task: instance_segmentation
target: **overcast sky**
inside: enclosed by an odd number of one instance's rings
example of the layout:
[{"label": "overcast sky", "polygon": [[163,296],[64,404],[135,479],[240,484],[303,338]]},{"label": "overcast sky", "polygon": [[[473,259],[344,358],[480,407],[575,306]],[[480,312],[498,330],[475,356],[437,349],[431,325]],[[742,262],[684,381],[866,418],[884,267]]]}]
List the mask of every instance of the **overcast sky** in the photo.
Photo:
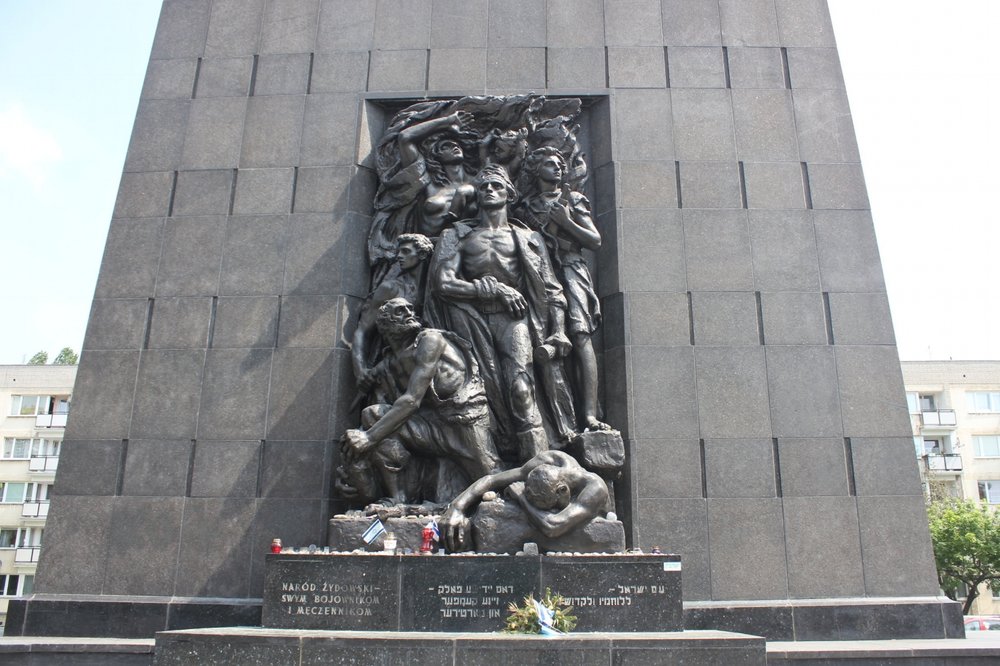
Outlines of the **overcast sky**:
[{"label": "overcast sky", "polygon": [[[1000,245],[1000,216],[992,203],[1000,189],[998,107],[1000,83],[993,34],[1000,23],[1000,1],[988,0],[829,0],[876,226],[901,359],[1000,359],[1000,310],[996,302],[996,254]],[[3,224],[2,255],[8,277],[0,296],[0,363],[21,363],[41,349],[53,356],[64,346],[80,347],[161,0],[0,0],[0,218]]]}]

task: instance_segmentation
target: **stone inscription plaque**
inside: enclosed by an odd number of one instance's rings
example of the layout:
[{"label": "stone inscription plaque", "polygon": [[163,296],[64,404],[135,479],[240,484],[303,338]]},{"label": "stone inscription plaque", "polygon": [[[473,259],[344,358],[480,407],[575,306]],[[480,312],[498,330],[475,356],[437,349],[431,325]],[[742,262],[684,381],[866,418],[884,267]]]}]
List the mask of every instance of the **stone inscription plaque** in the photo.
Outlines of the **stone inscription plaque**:
[{"label": "stone inscription plaque", "polygon": [[406,631],[499,631],[503,627],[510,602],[520,603],[529,593],[536,592],[540,568],[538,558],[491,556],[405,558],[402,562],[402,579],[406,582],[401,592],[400,629]]},{"label": "stone inscription plaque", "polygon": [[651,631],[683,631],[680,557],[675,555],[635,555],[626,557],[600,556],[545,557],[542,561],[541,588],[548,587],[562,595],[573,608],[573,614],[578,617],[577,631],[598,631],[610,625],[623,632]]},{"label": "stone inscription plaque", "polygon": [[316,556],[273,556],[268,556],[262,622],[265,627],[307,629],[356,630],[393,626],[397,624],[399,588],[399,558],[392,556],[355,557],[346,555]]}]

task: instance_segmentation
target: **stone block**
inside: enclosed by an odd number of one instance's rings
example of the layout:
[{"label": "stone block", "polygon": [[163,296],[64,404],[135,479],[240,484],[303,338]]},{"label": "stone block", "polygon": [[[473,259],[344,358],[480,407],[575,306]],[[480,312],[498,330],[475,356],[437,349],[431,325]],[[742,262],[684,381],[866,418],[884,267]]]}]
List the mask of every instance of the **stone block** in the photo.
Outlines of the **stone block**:
[{"label": "stone block", "polygon": [[283,294],[334,294],[340,292],[341,274],[344,266],[345,222],[331,224],[328,216],[317,214],[295,214],[290,217],[288,249],[285,264]]},{"label": "stone block", "polygon": [[38,571],[35,581],[35,589],[53,594],[101,594],[104,582],[105,568],[100,566],[80,566],[81,562],[98,562],[107,558],[108,538],[111,525],[113,499],[109,497],[67,497],[56,495],[51,499],[50,514],[45,523],[45,548],[42,560],[45,564]]},{"label": "stone block", "polygon": [[706,499],[692,499],[650,500],[642,499],[638,501],[637,512],[642,518],[637,527],[637,545],[647,551],[658,545],[664,552],[679,554],[682,560],[683,572],[683,597],[685,601],[712,598],[708,558],[709,542]]},{"label": "stone block", "polygon": [[[906,496],[858,497],[857,501],[865,586],[866,596],[930,596],[940,594],[933,557],[929,543],[929,534],[923,495]],[[900,558],[899,553],[907,553],[906,558]]]},{"label": "stone block", "polygon": [[621,203],[622,208],[651,208],[655,209],[674,208],[678,206],[675,163],[671,161],[627,161],[616,163],[620,175]]},{"label": "stone block", "polygon": [[186,99],[192,97],[194,86],[197,60],[192,58],[172,60],[150,60],[140,98],[145,99]]},{"label": "stone block", "polygon": [[723,44],[730,46],[779,46],[779,35],[776,14],[772,0],[719,0]]},{"label": "stone block", "polygon": [[771,439],[706,439],[705,444],[705,471],[707,498],[776,498],[775,462],[773,458],[773,445]]},{"label": "stone block", "polygon": [[744,161],[800,161],[795,131],[795,121],[790,90],[732,90],[737,156]]},{"label": "stone block", "polygon": [[430,51],[429,67],[427,73],[427,90],[480,90],[486,87],[486,50],[478,48],[463,48],[449,49],[435,48]]},{"label": "stone block", "polygon": [[845,497],[849,494],[848,473],[846,462],[845,444],[843,438],[778,438],[782,491],[784,498],[795,498],[828,496]]},{"label": "stone block", "polygon": [[433,0],[432,5],[431,30],[430,44],[435,48],[451,49],[464,48],[482,48],[487,46],[488,11],[488,0]]},{"label": "stone block", "polygon": [[129,173],[122,174],[114,211],[114,218],[133,218],[162,217],[168,214],[173,185],[173,172],[157,172]]},{"label": "stone block", "polygon": [[546,0],[525,0],[518,2],[510,2],[506,0],[489,0],[488,9],[489,14],[488,27],[488,45],[491,49],[498,48],[525,47],[542,47],[546,45]]},{"label": "stone block", "polygon": [[785,534],[782,512],[782,499],[708,499],[708,528],[711,553],[711,587],[713,599],[777,599],[786,598],[788,591],[786,572]]},{"label": "stone block", "polygon": [[915,459],[913,438],[908,436],[885,438],[869,438],[855,437],[850,440],[853,460],[857,496],[917,495],[922,493],[918,469],[919,462]]},{"label": "stone block", "polygon": [[[500,500],[481,503],[472,518],[472,530],[477,549],[481,552],[515,554],[527,543],[535,543],[542,552],[604,553],[625,552],[625,536],[622,522],[615,520],[608,520],[601,516],[594,518],[587,523],[557,538],[550,538],[538,531],[516,504]],[[569,591],[557,587],[564,596],[570,596]]]},{"label": "stone block", "polygon": [[116,219],[111,222],[95,293],[96,298],[113,298],[135,296],[146,297],[152,295],[156,273],[160,258],[163,223],[162,219]]},{"label": "stone block", "polygon": [[305,98],[300,96],[251,97],[247,105],[240,162],[240,167],[280,167],[296,164],[299,158],[300,140],[303,134],[303,117]]},{"label": "stone block", "polygon": [[675,347],[634,347],[630,349],[631,363],[631,390],[633,398],[634,426],[630,433],[635,439],[666,439],[698,436],[698,407],[695,394],[695,367],[691,348]]},{"label": "stone block", "polygon": [[280,349],[275,352],[271,381],[271,396],[268,406],[266,439],[326,441],[333,433],[328,432],[328,406],[332,401],[333,353],[328,349]]},{"label": "stone block", "polygon": [[260,489],[260,496],[278,498],[323,498],[329,495],[330,449],[335,444],[328,441],[277,441],[269,440],[264,443]]},{"label": "stone block", "polygon": [[903,395],[902,379],[895,346],[842,346],[838,345],[836,349],[837,371],[840,388],[844,427],[844,435],[850,437],[868,437],[905,436],[911,433],[908,414],[902,399]]},{"label": "stone block", "polygon": [[178,575],[173,594],[184,597],[242,598],[249,596],[250,550],[253,546],[253,535],[250,529],[256,506],[252,498],[190,498],[185,501],[177,566],[182,575]]},{"label": "stone block", "polygon": [[727,88],[726,67],[722,49],[718,47],[691,47],[677,46],[668,48],[667,53],[668,75],[670,88]]},{"label": "stone block", "polygon": [[805,209],[807,204],[801,164],[796,162],[774,162],[770,163],[744,162],[744,171],[747,205],[751,209]]},{"label": "stone block", "polygon": [[[265,640],[260,640],[255,637],[247,638],[226,635],[222,638],[211,640],[199,640],[196,644],[185,638],[164,637],[161,641],[160,655],[164,664],[174,665],[187,664],[194,661],[237,664],[270,663],[295,663],[300,659],[305,649],[299,637],[270,637]],[[328,646],[324,643],[308,646],[312,656],[318,653],[325,658]],[[314,659],[314,663],[323,663]]]},{"label": "stone block", "polygon": [[202,439],[219,440],[243,440],[264,439],[265,415],[270,377],[272,369],[272,349],[219,349],[209,351],[206,361],[198,414],[198,437]]},{"label": "stone block", "polygon": [[152,46],[151,57],[157,59],[197,57],[203,53],[212,4],[211,0],[167,0],[163,4]]},{"label": "stone block", "polygon": [[625,0],[620,2],[605,3],[605,37],[608,47],[659,46],[663,44],[661,25],[662,16],[659,0]]},{"label": "stone block", "polygon": [[183,497],[186,493],[186,489],[192,445],[192,440],[130,440],[127,449],[121,495],[129,496]]},{"label": "stone block", "polygon": [[708,46],[721,44],[721,22],[718,0],[661,0],[662,18],[662,30],[665,44],[672,46]]},{"label": "stone block", "polygon": [[218,441],[202,440],[195,443],[190,493],[191,497],[252,498],[256,496],[261,456],[260,452],[261,446],[260,441]]},{"label": "stone block", "polygon": [[176,218],[168,219],[164,225],[162,253],[156,279],[156,297],[180,295],[192,296],[199,295],[215,295],[219,284],[219,267],[222,254],[222,244],[225,232],[225,217],[221,216]]},{"label": "stone block", "polygon": [[804,211],[764,211],[757,210],[749,212],[750,239],[752,248],[754,281],[757,289],[764,291],[820,291],[819,262],[817,248],[817,234],[810,215]]},{"label": "stone block", "polygon": [[265,296],[263,297],[223,297],[218,300],[212,346],[214,348],[249,348],[253,347],[268,348],[277,346],[277,329],[279,305],[279,296]]},{"label": "stone block", "polygon": [[258,52],[260,29],[265,0],[213,0],[211,16],[208,27],[205,49],[205,56],[253,55]]},{"label": "stone block", "polygon": [[314,93],[342,93],[346,92],[359,93],[366,90],[369,67],[369,53],[365,51],[338,51],[331,53],[316,53],[314,57],[310,91]]},{"label": "stone block", "polygon": [[[171,297],[156,299],[150,324],[148,343],[149,349],[180,349],[203,348],[207,347],[212,314],[212,299],[207,297],[178,298]],[[144,321],[138,330],[143,330]]]},{"label": "stone block", "polygon": [[[370,225],[370,219],[374,213],[373,203],[378,187],[378,178],[374,171],[361,166],[349,167],[349,188],[347,206],[347,210],[361,214],[349,216],[350,224],[359,224],[367,229]],[[335,191],[335,195],[342,196],[342,191]]]},{"label": "stone block", "polygon": [[128,438],[139,355],[139,351],[102,351],[92,350],[82,354],[74,386],[73,417],[69,422],[65,434],[65,439]]},{"label": "stone block", "polygon": [[843,90],[794,90],[793,98],[800,151],[803,160],[809,162],[857,162],[860,158],[846,94]]},{"label": "stone block", "polygon": [[628,398],[627,390],[630,380],[631,347],[617,347],[606,351],[603,356],[605,361],[604,372],[604,386],[612,390],[606,391],[605,410],[606,420],[622,432],[623,437],[627,439],[632,430],[634,419],[632,415],[633,404]]},{"label": "stone block", "polygon": [[195,426],[199,418],[198,407],[206,351],[202,350],[147,350],[142,353],[137,380],[130,432],[131,438],[151,438],[190,439],[195,437]]},{"label": "stone block", "polygon": [[60,452],[60,461],[63,467],[58,476],[58,482],[53,489],[53,495],[99,495],[110,496],[116,493],[123,444],[121,440],[68,440],[63,442]]},{"label": "stone block", "polygon": [[795,497],[783,501],[788,575],[788,593],[790,597],[811,599],[846,596],[861,597],[865,595],[865,583],[862,571],[861,546],[858,529],[858,514],[854,497]]},{"label": "stone block", "polygon": [[607,49],[609,88],[662,88],[666,86],[665,52],[662,47],[650,46],[636,46],[632,47],[614,46]]},{"label": "stone block", "polygon": [[644,499],[663,498],[701,498],[703,493],[701,459],[699,441],[693,437],[684,439],[652,439],[632,440],[631,451],[634,460],[633,483],[637,488],[637,496]]},{"label": "stone block", "polygon": [[182,168],[198,169],[205,168],[234,168],[238,166],[243,140],[243,118],[247,108],[247,99],[243,97],[212,99],[197,99],[192,101],[192,111],[186,132],[183,156],[181,162]]},{"label": "stone block", "polygon": [[376,50],[393,49],[427,49],[429,45],[432,10],[432,0],[379,0],[376,11],[373,46]]},{"label": "stone block", "polygon": [[372,48],[373,44],[377,0],[358,0],[346,4],[340,0],[321,0],[317,41],[317,52],[330,52],[360,50],[366,51]]},{"label": "stone block", "polygon": [[814,219],[822,287],[824,291],[873,292],[884,292],[885,288],[871,214],[867,211],[816,211]]},{"label": "stone block", "polygon": [[835,41],[832,24],[826,2],[822,0],[775,0],[781,43],[785,46],[835,47]]},{"label": "stone block", "polygon": [[771,407],[771,424],[774,435],[780,437],[837,437],[843,434],[840,405],[838,398],[838,372],[833,348],[826,346],[769,346],[766,350],[768,374],[768,385]]},{"label": "stone block", "polygon": [[[171,596],[174,591],[184,498],[150,497],[121,497],[114,500],[105,558],[107,563],[103,593],[114,595],[138,595]],[[155,525],[156,529],[136,530],[135,525]]]},{"label": "stone block", "polygon": [[410,50],[393,50],[389,51],[377,50],[372,52],[368,81],[368,90],[373,91],[421,91],[426,88],[427,68],[427,49],[412,49]]},{"label": "stone block", "polygon": [[304,167],[299,169],[295,192],[294,213],[326,213],[347,210],[349,200],[349,187],[353,168],[346,166],[335,167]]},{"label": "stone block", "polygon": [[691,345],[691,332],[688,297],[684,292],[630,292],[627,296],[627,308],[629,324],[626,334],[630,336],[629,345],[686,346]]},{"label": "stone block", "polygon": [[315,49],[317,30],[317,21],[319,9],[319,0],[271,0],[266,3],[261,25],[260,54],[281,53],[308,53]]},{"label": "stone block", "polygon": [[739,170],[737,162],[681,162],[679,166],[680,180],[680,200],[683,208],[743,208]]},{"label": "stone block", "polygon": [[825,312],[821,293],[816,292],[761,292],[761,305],[765,345],[824,345],[828,343]]},{"label": "stone block", "polygon": [[487,89],[501,91],[523,89],[530,91],[545,88],[546,65],[545,48],[519,47],[508,48],[492,47],[487,50],[486,81]]},{"label": "stone block", "polygon": [[895,340],[887,295],[883,293],[831,293],[829,298],[834,340],[836,344],[853,345],[895,345]]},{"label": "stone block", "polygon": [[746,212],[742,211],[711,211],[683,210],[683,217],[687,275],[689,288],[693,290],[740,291],[752,289],[753,283],[751,254]]},{"label": "stone block", "polygon": [[331,295],[305,295],[283,297],[281,313],[281,327],[278,340],[278,347],[324,348],[329,346],[332,340],[331,333],[337,330],[337,322],[340,315],[339,304],[339,297]]},{"label": "stone block", "polygon": [[756,298],[753,292],[699,292],[692,292],[692,303],[694,338],[694,344],[701,346],[733,346],[760,345],[760,337]]},{"label": "stone block", "polygon": [[88,321],[83,350],[138,350],[143,344],[143,333],[146,323],[148,304],[148,299],[112,299],[94,298]]},{"label": "stone block", "polygon": [[614,149],[617,160],[670,160],[673,156],[673,139],[670,123],[670,93],[665,89],[653,90],[637,89],[618,91],[615,96],[616,107],[623,109],[628,109],[628,113],[619,113],[616,120]]},{"label": "stone block", "polygon": [[547,53],[547,89],[598,89],[607,87],[607,73],[605,53],[602,47],[583,47],[579,48],[548,48]]},{"label": "stone block", "polygon": [[306,97],[306,102],[300,166],[350,165],[355,162],[357,155],[355,151],[354,140],[344,141],[345,136],[352,137],[356,136],[359,112],[357,97],[352,94],[313,94]]},{"label": "stone block", "polygon": [[677,158],[681,160],[735,160],[736,153],[731,94],[724,90],[710,90],[688,89],[690,90],[671,90],[673,130]]},{"label": "stone block", "polygon": [[201,98],[234,97],[246,97],[249,93],[253,67],[253,58],[249,56],[240,57],[212,57],[202,60],[194,97]]},{"label": "stone block", "polygon": [[598,47],[602,50],[605,44],[604,31],[604,4],[602,0],[548,0],[546,10],[547,45],[551,49]]},{"label": "stone block", "polygon": [[237,215],[281,214],[290,212],[292,204],[294,168],[282,168],[280,169],[242,169],[237,174],[235,197],[233,201],[233,212]]},{"label": "stone block", "polygon": [[173,208],[173,216],[208,215],[224,215],[229,212],[233,186],[234,170],[230,169],[214,170],[180,171],[177,176]]},{"label": "stone block", "polygon": [[760,47],[729,47],[728,54],[731,87],[735,89],[755,89],[759,88],[774,89],[786,88],[785,72],[780,50],[776,48]]},{"label": "stone block", "polygon": [[220,293],[227,295],[271,295],[281,293],[283,280],[285,253],[288,241],[288,216],[233,216],[228,218],[220,280]]},{"label": "stone block", "polygon": [[828,89],[843,90],[845,86],[841,66],[836,48],[787,48],[789,79],[793,89]]},{"label": "stone block", "polygon": [[813,207],[818,210],[827,209],[840,209],[867,210],[870,206],[861,165],[857,164],[826,164],[810,163],[808,167],[808,175]]},{"label": "stone block", "polygon": [[701,436],[708,438],[750,437],[771,437],[770,415],[766,389],[767,381],[763,349],[750,347],[738,348],[723,348],[695,347],[695,368]]},{"label": "stone block", "polygon": [[[250,582],[250,594],[257,597],[263,597],[265,570],[265,558],[273,538],[280,538],[284,544],[320,544],[322,537],[326,532],[330,516],[328,502],[311,499],[272,499],[258,499],[258,510],[255,516],[253,526],[254,541],[252,551]],[[289,520],[288,516],[296,516],[296,520]]]},{"label": "stone block", "polygon": [[140,101],[125,162],[125,171],[167,171],[176,169],[180,161],[189,109],[191,101],[187,99],[151,99]]},{"label": "stone block", "polygon": [[269,95],[288,95],[305,94],[309,88],[310,76],[311,58],[309,53],[283,53],[279,54],[264,54],[259,57],[257,71],[254,86],[254,95],[260,96]]}]

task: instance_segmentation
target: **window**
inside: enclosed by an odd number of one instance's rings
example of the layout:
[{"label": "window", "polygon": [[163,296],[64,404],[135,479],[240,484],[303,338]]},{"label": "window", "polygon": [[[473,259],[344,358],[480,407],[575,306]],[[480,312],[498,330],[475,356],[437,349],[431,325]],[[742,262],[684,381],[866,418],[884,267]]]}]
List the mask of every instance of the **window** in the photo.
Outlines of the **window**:
[{"label": "window", "polygon": [[22,548],[33,548],[40,547],[42,543],[43,528],[33,527],[19,529],[18,540],[15,547]]},{"label": "window", "polygon": [[0,503],[23,503],[28,484],[21,482],[0,482]]},{"label": "window", "polygon": [[15,528],[0,528],[0,548],[14,548],[17,542],[19,529]]},{"label": "window", "polygon": [[980,499],[991,504],[1000,504],[1000,480],[984,480],[978,482],[979,493]]},{"label": "window", "polygon": [[[10,597],[19,596],[23,594],[22,590],[27,578],[34,578],[31,576],[12,575],[0,575],[0,597]],[[32,584],[28,583],[29,587]]]},{"label": "window", "polygon": [[5,438],[1,454],[3,459],[26,459],[39,456],[58,456],[61,445],[60,440]]},{"label": "window", "polygon": [[915,392],[907,392],[906,396],[908,408],[910,414],[920,414],[921,411],[919,407],[919,394]]},{"label": "window", "polygon": [[1000,391],[976,391],[966,393],[967,405],[968,411],[972,413],[1000,413]]},{"label": "window", "polygon": [[69,410],[70,400],[68,395],[13,395],[10,415],[17,416],[30,416],[56,414],[68,414]]},{"label": "window", "polygon": [[1000,457],[1000,435],[974,435],[973,439],[976,457],[982,458],[993,457]]},{"label": "window", "polygon": [[919,405],[921,411],[935,411],[936,407],[935,404],[935,400],[933,395],[919,395]]},{"label": "window", "polygon": [[924,454],[939,455],[943,453],[941,445],[941,440],[924,438],[923,440],[924,446]]}]

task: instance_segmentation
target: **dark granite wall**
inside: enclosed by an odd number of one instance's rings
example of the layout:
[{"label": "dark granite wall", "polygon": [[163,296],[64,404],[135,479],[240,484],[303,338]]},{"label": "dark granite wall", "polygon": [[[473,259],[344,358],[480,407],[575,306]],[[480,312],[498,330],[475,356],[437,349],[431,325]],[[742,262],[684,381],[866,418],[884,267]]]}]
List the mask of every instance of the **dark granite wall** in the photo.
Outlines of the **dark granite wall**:
[{"label": "dark granite wall", "polygon": [[349,425],[353,387],[346,340],[366,284],[364,249],[375,184],[369,154],[389,113],[410,100],[442,96],[535,92],[586,97],[585,126],[593,175],[590,194],[605,241],[596,266],[606,315],[603,354],[608,420],[623,431],[631,458],[629,476],[618,488],[635,545],[683,554],[685,599],[719,600],[932,595],[937,590],[879,255],[826,1],[820,0],[165,0],[97,286],[36,584],[37,593],[242,598],[261,597],[265,548],[276,535],[289,544],[324,543],[335,438]]}]

